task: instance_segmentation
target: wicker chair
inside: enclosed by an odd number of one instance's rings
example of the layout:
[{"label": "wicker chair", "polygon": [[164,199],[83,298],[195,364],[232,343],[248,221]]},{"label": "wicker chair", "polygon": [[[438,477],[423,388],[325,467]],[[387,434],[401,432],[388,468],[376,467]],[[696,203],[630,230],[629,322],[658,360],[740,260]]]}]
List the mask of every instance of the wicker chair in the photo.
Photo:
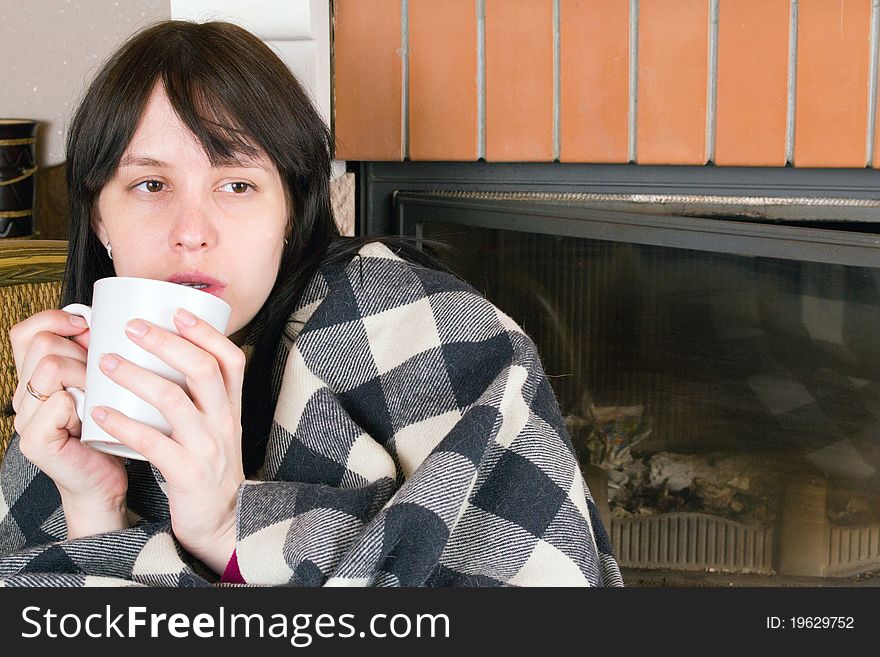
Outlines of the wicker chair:
[{"label": "wicker chair", "polygon": [[4,412],[0,416],[0,459],[1,461],[13,432],[13,418],[11,412],[11,400],[17,384],[16,372],[8,332],[11,327],[23,319],[39,311],[57,307],[60,300],[61,281],[67,254],[67,242],[50,240],[7,240],[0,240],[0,333],[3,337],[0,341],[0,403]]}]

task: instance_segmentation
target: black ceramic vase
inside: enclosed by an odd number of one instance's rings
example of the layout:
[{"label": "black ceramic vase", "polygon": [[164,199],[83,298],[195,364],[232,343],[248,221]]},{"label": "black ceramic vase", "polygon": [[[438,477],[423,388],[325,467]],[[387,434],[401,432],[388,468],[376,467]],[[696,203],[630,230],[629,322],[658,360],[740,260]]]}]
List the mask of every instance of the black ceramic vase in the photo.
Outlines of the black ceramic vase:
[{"label": "black ceramic vase", "polygon": [[28,237],[33,234],[34,185],[36,169],[36,140],[37,122],[29,119],[0,119],[0,238]]}]

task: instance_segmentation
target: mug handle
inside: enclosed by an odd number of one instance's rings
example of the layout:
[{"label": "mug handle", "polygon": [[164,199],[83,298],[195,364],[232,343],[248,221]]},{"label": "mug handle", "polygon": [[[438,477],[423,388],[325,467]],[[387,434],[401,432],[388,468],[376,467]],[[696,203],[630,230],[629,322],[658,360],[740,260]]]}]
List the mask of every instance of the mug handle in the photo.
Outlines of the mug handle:
[{"label": "mug handle", "polygon": [[[91,322],[92,309],[88,305],[77,303],[64,306],[62,310],[71,314],[82,316],[90,326]],[[85,397],[85,393],[82,389],[74,387],[66,387],[65,391],[69,393],[73,398],[75,402],[77,414],[82,421],[85,410],[84,407]]]}]

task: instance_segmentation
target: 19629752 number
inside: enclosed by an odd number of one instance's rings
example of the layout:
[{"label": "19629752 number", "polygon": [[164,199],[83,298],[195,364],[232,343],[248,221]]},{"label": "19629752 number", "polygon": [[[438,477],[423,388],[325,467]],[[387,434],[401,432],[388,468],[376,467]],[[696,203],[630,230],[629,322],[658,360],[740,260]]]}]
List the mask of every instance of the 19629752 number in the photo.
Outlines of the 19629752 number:
[{"label": "19629752 number", "polygon": [[769,615],[766,619],[766,629],[854,629],[854,617],[850,616],[795,616],[784,618]]}]

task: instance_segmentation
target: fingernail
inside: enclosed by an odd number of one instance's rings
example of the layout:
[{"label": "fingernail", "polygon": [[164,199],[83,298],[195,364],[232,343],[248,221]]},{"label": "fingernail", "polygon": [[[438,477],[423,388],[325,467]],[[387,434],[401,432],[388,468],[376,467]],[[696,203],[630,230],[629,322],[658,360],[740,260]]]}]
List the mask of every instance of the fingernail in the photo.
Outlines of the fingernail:
[{"label": "fingernail", "polygon": [[178,308],[175,313],[176,319],[182,324],[190,327],[195,326],[197,320],[195,316],[182,308]]},{"label": "fingernail", "polygon": [[102,422],[106,420],[107,414],[106,410],[102,407],[95,407],[92,411],[92,417],[98,422]]},{"label": "fingernail", "polygon": [[127,333],[136,337],[141,338],[145,336],[149,329],[148,325],[139,320],[131,320],[126,325],[125,329]]},{"label": "fingernail", "polygon": [[110,354],[104,354],[101,358],[99,363],[102,369],[109,371],[116,369],[120,362],[117,358]]},{"label": "fingernail", "polygon": [[84,328],[88,326],[86,319],[78,315],[69,315],[69,320],[71,324],[75,326],[80,328]]}]

